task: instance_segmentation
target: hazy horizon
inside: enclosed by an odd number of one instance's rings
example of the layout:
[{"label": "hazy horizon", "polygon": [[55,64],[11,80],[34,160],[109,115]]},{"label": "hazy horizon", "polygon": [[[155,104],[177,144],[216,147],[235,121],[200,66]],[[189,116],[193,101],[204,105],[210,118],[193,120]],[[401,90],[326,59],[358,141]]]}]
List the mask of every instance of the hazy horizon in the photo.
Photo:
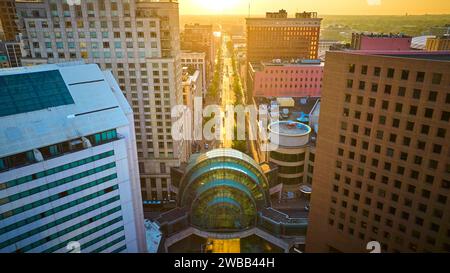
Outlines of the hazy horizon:
[{"label": "hazy horizon", "polygon": [[[318,16],[370,16],[405,16],[405,14],[322,14],[318,13]],[[240,13],[234,14],[181,14],[180,12],[180,16],[238,16],[247,17],[248,14],[238,14]],[[407,16],[441,16],[450,15],[450,11],[449,13],[439,13],[431,14],[433,13],[417,14],[409,14],[408,12]],[[264,17],[265,13],[261,14],[251,14],[251,17],[257,17],[255,16]]]},{"label": "hazy horizon", "polygon": [[292,17],[295,12],[310,11],[314,11],[326,15],[358,15],[362,16],[375,15],[391,15],[391,16],[408,14],[409,15],[443,15],[450,14],[450,1],[446,0],[418,0],[414,1],[402,0],[347,0],[344,5],[342,0],[317,0],[313,1],[293,0],[279,0],[275,2],[272,0],[179,0],[180,6],[180,15],[249,15],[249,3],[251,16],[264,15],[266,11],[277,11],[284,8]]}]

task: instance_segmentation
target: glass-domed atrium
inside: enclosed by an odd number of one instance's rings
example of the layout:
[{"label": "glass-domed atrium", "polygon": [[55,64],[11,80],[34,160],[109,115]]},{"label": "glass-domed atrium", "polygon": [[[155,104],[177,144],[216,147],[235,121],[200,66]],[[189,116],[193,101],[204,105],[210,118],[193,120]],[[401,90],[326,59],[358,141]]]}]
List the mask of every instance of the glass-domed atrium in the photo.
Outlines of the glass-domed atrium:
[{"label": "glass-domed atrium", "polygon": [[[214,251],[256,251],[263,251],[267,249],[288,251],[296,243],[303,244],[308,221],[305,217],[293,218],[286,214],[271,207],[270,193],[275,194],[279,191],[280,185],[277,181],[277,169],[272,169],[262,162],[261,166],[249,156],[239,151],[227,148],[212,150],[202,154],[195,154],[191,156],[189,163],[177,168],[171,168],[171,190],[177,197],[177,203],[175,208],[161,213],[154,221],[162,235],[163,239],[158,251],[166,252],[173,251],[206,251],[208,247],[213,247]],[[255,246],[257,250],[248,250],[250,245]],[[263,242],[256,238],[262,238]]]},{"label": "glass-domed atrium", "polygon": [[258,211],[270,205],[268,193],[269,184],[259,165],[247,155],[233,149],[216,149],[191,159],[179,184],[178,205],[189,210],[191,218],[191,225],[203,230],[212,231],[236,231],[246,229],[256,225]]}]

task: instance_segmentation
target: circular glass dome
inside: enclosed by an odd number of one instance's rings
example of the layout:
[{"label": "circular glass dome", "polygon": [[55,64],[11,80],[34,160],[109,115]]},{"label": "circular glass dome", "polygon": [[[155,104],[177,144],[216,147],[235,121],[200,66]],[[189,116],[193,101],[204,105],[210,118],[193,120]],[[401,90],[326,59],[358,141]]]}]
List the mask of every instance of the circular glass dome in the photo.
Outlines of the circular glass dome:
[{"label": "circular glass dome", "polygon": [[256,225],[257,210],[269,206],[268,191],[268,182],[259,165],[249,156],[233,149],[216,149],[201,155],[190,162],[181,181],[178,201],[180,206],[190,208],[191,224],[197,228],[209,231],[221,231],[221,232],[242,230]]}]

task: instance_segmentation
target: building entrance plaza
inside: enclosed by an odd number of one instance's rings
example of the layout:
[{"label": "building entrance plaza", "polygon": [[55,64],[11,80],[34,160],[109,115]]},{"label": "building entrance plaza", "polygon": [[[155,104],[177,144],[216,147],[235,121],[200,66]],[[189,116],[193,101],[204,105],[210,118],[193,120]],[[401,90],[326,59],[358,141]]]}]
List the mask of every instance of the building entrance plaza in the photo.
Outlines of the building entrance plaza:
[{"label": "building entrance plaza", "polygon": [[[172,191],[177,197],[177,207],[162,214],[153,221],[158,226],[162,236],[158,251],[163,252],[204,252],[227,253],[252,252],[289,252],[292,247],[301,247],[304,243],[307,225],[307,213],[296,213],[293,209],[282,212],[272,207],[271,197],[278,194],[274,189],[278,188],[276,168],[262,168],[249,156],[236,150],[224,148],[212,150],[206,153],[193,155],[187,165],[172,170]],[[291,212],[296,217],[290,217]]]}]

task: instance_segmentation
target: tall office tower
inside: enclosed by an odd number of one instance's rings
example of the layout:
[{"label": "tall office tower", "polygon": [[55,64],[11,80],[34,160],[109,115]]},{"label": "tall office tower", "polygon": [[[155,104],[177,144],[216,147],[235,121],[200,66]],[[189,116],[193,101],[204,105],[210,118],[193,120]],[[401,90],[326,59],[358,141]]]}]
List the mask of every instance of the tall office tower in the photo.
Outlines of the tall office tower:
[{"label": "tall office tower", "polygon": [[47,65],[0,70],[0,77],[0,175],[0,252],[68,252],[68,243],[74,241],[80,244],[82,252],[146,252],[146,246],[133,117],[133,113],[111,73],[101,71],[97,65],[74,63],[62,65]]},{"label": "tall office tower", "polygon": [[158,199],[173,199],[169,192],[170,184],[170,167],[177,166],[188,158],[184,141],[173,140],[171,132],[172,123],[171,110],[173,106],[182,104],[182,92],[180,54],[178,2],[174,0],[127,0],[107,1],[103,0],[81,1],[81,5],[66,5],[65,1],[45,0],[41,3],[17,3],[17,6],[24,38],[28,44],[31,58],[44,58],[51,63],[83,58],[90,63],[97,63],[104,69],[110,69],[119,83],[133,109],[134,115],[143,198],[147,200]]},{"label": "tall office tower", "polygon": [[15,40],[16,36],[18,33],[18,29],[15,21],[17,17],[16,14],[15,4],[15,0],[2,0],[0,3],[0,40],[4,40],[9,41]]},{"label": "tall office tower", "polygon": [[327,53],[319,123],[320,127],[317,140],[315,168],[313,177],[312,196],[306,247],[307,252],[341,251],[346,252],[368,252],[365,245],[370,241],[379,241],[383,252],[407,252],[450,251],[450,159],[449,155],[450,111],[450,53],[408,52],[335,51]]},{"label": "tall office tower", "polygon": [[206,72],[206,81],[208,85],[211,79],[214,67],[216,51],[212,25],[186,24],[182,33],[181,38],[181,49],[190,51],[195,52],[205,53],[207,62]]},{"label": "tall office tower", "polygon": [[270,61],[274,59],[283,59],[287,60],[296,59],[318,59],[318,49],[321,18],[317,18],[317,13],[311,12],[297,13],[295,18],[288,18],[286,11],[281,10],[277,13],[267,13],[265,18],[246,18],[247,46],[247,62]]}]

